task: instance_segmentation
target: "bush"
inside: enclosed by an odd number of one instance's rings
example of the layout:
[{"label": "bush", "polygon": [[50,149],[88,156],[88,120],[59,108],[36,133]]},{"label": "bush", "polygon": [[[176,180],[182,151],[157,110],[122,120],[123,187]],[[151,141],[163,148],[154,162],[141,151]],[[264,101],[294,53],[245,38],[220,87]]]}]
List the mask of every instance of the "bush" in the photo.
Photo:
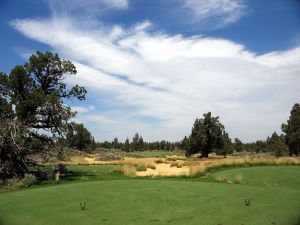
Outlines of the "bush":
[{"label": "bush", "polygon": [[147,166],[146,168],[145,164],[140,164],[142,163],[136,165],[136,170],[139,171],[146,171],[147,170]]},{"label": "bush", "polygon": [[160,163],[164,163],[164,161],[160,159],[156,160],[155,159],[155,163],[160,164]]},{"label": "bush", "polygon": [[136,176],[136,168],[132,166],[124,166],[122,169],[125,176],[134,177]]},{"label": "bush", "polygon": [[24,178],[21,180],[21,186],[23,187],[27,187],[25,188],[32,186],[35,182],[36,184],[36,177],[32,174],[25,174]]},{"label": "bush", "polygon": [[6,188],[11,191],[20,189],[22,185],[21,181],[17,178],[13,178],[8,180],[7,180],[6,184]]},{"label": "bush", "polygon": [[237,175],[235,178],[234,183],[236,184],[240,184],[243,179],[243,176],[241,175]]},{"label": "bush", "polygon": [[223,175],[219,176],[218,176],[214,179],[218,182],[228,183],[229,180]]},{"label": "bush", "polygon": [[156,166],[154,165],[149,165],[146,167],[154,170],[156,169]]}]

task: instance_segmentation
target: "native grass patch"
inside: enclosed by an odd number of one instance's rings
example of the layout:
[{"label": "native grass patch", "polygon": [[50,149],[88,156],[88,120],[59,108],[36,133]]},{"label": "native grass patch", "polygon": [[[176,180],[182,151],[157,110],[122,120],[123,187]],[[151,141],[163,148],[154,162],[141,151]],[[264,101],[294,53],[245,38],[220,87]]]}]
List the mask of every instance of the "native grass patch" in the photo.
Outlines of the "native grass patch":
[{"label": "native grass patch", "polygon": [[[122,166],[126,169],[122,170],[125,175],[127,174],[128,167],[135,167],[135,176],[185,176],[194,177],[201,176],[213,169],[227,167],[250,166],[277,165],[300,165],[300,159],[293,157],[279,157],[279,158],[268,156],[229,156],[225,158],[218,156],[212,156],[208,158],[203,158],[203,159],[196,157],[187,158],[181,155],[173,154],[169,155],[165,155],[161,158],[157,157],[131,157],[123,156],[109,157],[104,160],[96,154],[91,154],[83,156],[77,156],[71,157],[71,161],[63,162],[68,165],[115,165]],[[232,183],[241,183],[242,177],[237,176]],[[131,170],[130,176],[132,176],[133,170]],[[148,156],[151,152],[147,152]],[[136,153],[130,153],[133,155]]]}]

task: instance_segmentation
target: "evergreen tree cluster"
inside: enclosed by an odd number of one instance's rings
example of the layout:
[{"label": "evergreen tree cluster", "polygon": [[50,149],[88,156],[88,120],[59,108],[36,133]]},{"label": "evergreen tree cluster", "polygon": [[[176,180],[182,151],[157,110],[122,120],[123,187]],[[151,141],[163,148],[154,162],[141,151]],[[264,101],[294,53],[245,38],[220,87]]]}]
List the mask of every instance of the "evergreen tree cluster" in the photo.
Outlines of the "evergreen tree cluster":
[{"label": "evergreen tree cluster", "polygon": [[181,143],[179,142],[169,142],[164,140],[160,141],[152,142],[146,142],[142,137],[142,136],[137,133],[133,135],[132,141],[130,141],[127,137],[125,141],[126,142],[119,142],[117,137],[112,142],[106,141],[97,143],[97,147],[101,149],[120,149],[125,152],[144,151],[151,150],[149,151],[156,150],[173,151],[182,149]]}]

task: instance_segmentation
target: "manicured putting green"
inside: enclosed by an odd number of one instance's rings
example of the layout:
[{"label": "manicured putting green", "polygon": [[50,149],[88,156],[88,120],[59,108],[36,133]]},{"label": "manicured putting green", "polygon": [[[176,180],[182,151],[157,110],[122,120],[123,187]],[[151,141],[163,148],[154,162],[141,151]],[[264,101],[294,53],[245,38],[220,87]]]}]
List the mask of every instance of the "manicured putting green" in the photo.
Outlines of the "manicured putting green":
[{"label": "manicured putting green", "polygon": [[[274,224],[281,225],[297,225],[300,214],[300,187],[298,182],[277,187],[269,186],[246,185],[215,183],[180,180],[112,180],[108,181],[98,181],[79,183],[73,183],[37,188],[9,193],[0,194],[0,209],[1,225],[78,225],[163,225],[169,224],[176,225],[215,225],[219,224],[226,225],[270,225]],[[291,173],[299,171],[299,167],[285,167],[258,167],[264,172],[274,171],[277,177],[281,177],[280,168]],[[87,210],[80,210],[79,202],[86,202]],[[244,198],[251,198],[250,206],[245,206]],[[250,171],[257,168],[249,168]],[[257,177],[263,174],[257,173]],[[299,179],[296,175],[293,179]],[[284,178],[287,173],[283,173]]]}]

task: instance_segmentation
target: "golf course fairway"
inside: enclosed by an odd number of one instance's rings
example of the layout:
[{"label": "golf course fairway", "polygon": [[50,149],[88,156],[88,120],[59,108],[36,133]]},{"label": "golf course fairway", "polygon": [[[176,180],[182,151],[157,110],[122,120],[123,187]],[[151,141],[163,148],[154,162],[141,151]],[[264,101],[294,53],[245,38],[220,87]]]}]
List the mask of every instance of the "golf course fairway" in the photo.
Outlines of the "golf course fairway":
[{"label": "golf course fairway", "polygon": [[[211,177],[220,176],[234,177],[237,173],[244,177],[240,184],[210,181],[182,179],[167,180],[161,179],[137,179],[111,180],[70,183],[34,188],[12,192],[5,192],[0,194],[0,225],[7,225],[144,225],[215,225],[219,224],[226,225],[298,225],[300,217],[300,166],[267,166],[265,167],[257,167],[226,169],[212,173]],[[79,202],[86,202],[86,210],[81,210]],[[264,174],[268,175],[269,183],[264,183]],[[250,198],[250,206],[245,205],[245,198]]]}]

